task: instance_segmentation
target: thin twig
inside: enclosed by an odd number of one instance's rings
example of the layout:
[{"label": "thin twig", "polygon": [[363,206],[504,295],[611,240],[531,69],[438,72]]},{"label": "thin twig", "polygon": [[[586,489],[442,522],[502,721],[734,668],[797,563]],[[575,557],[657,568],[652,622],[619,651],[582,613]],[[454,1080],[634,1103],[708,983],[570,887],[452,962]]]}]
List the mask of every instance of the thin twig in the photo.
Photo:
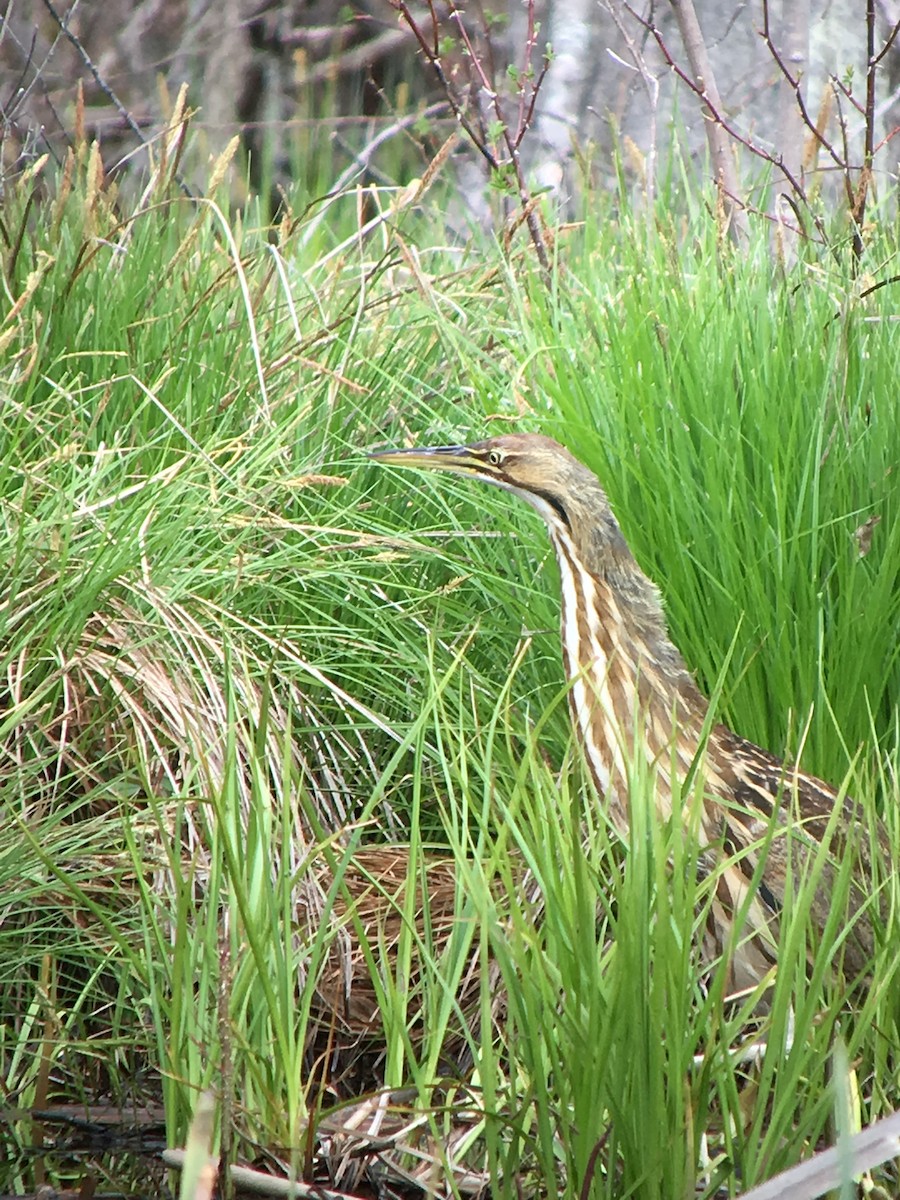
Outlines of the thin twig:
[{"label": "thin twig", "polygon": [[867,61],[865,113],[866,117],[865,132],[864,161],[852,214],[855,225],[854,240],[854,251],[858,259],[861,255],[863,250],[862,230],[864,223],[869,186],[872,178],[872,169],[874,153],[874,128],[875,122],[877,62],[875,48],[876,23],[875,0],[867,0]]},{"label": "thin twig", "polygon": [[[531,126],[534,118],[536,103],[550,64],[550,55],[544,52],[541,69],[537,77],[531,84],[531,93],[527,111],[523,112],[525,95],[524,88],[520,88],[520,101],[519,120],[516,136],[516,147],[520,145],[526,132]],[[533,71],[532,59],[537,40],[538,25],[535,19],[535,6],[531,3],[528,7],[528,23],[525,52],[525,79],[529,78]]]},{"label": "thin twig", "polygon": [[[523,79],[529,79],[533,68],[533,55],[536,47],[537,25],[535,21],[534,5],[528,7],[527,22],[527,27],[523,60]],[[526,114],[526,99],[524,86],[519,88],[519,101],[516,134],[519,141],[524,134],[524,131],[529,123]],[[532,107],[534,99],[534,89],[532,89]]]},{"label": "thin twig", "polygon": [[840,131],[844,160],[844,165],[841,169],[841,174],[848,206],[852,209],[854,201],[854,193],[852,180],[850,172],[849,153],[849,139],[846,119],[842,105],[840,95],[836,89],[832,87],[836,108],[838,127]]},{"label": "thin twig", "polygon": [[839,90],[857,112],[857,113],[865,118],[866,114],[865,105],[854,96],[851,88],[836,76],[831,75],[831,84],[833,88]]},{"label": "thin twig", "polygon": [[[506,147],[509,160],[515,172],[518,197],[528,230],[537,253],[540,265],[545,274],[549,274],[550,262],[539,219],[523,170],[519,150],[522,137],[514,137],[502,108],[502,104],[499,92],[487,75],[470,39],[460,12],[456,6],[455,0],[451,0],[451,15],[456,21],[461,37],[485,92],[493,108],[498,123],[501,127],[501,137]],[[520,88],[524,86],[520,79]]]},{"label": "thin twig", "polygon": [[900,20],[895,22],[882,48],[874,60],[874,65],[878,66],[885,57],[891,48],[900,31]]},{"label": "thin twig", "polygon": [[491,145],[492,138],[487,131],[479,131],[470,117],[454,84],[448,76],[440,57],[439,20],[433,0],[427,0],[432,29],[430,39],[405,0],[390,0],[392,6],[407,24],[426,60],[432,68],[458,122],[476,149],[488,164],[491,172],[502,180],[504,168],[512,168],[522,218],[527,226],[544,278],[550,278],[550,258],[536,204],[525,177],[520,155],[520,147],[534,114],[536,99],[547,70],[546,62],[536,81],[532,79],[531,63],[537,37],[537,28],[534,18],[534,0],[528,0],[529,25],[524,54],[524,66],[518,77],[518,121],[514,132],[504,109],[501,94],[493,79],[492,46],[487,36],[488,54],[482,54],[476,47],[467,27],[464,13],[454,0],[449,0],[449,16],[465,51],[470,77],[487,101],[495,119],[498,139],[505,148],[506,157],[502,159]]},{"label": "thin twig", "polygon": [[492,171],[498,170],[500,165],[485,142],[474,128],[456,96],[455,91],[445,73],[438,50],[437,17],[434,11],[433,4],[429,3],[434,30],[433,45],[430,45],[405,0],[391,0],[392,5],[400,14],[406,22],[417,41],[426,59],[437,77],[458,122],[475,147],[484,157]]},{"label": "thin twig", "polygon": [[793,91],[803,123],[816,140],[842,171],[846,170],[848,163],[837,154],[832,145],[824,136],[811,116],[805,104],[799,79],[794,76],[784,62],[773,41],[770,31],[768,0],[763,0],[763,29],[761,35],[776,65]]},{"label": "thin twig", "polygon": [[[875,152],[876,90],[878,68],[900,31],[900,21],[895,22],[881,49],[876,53],[875,47],[876,27],[875,0],[866,0],[866,39],[867,43],[866,92],[865,104],[861,105],[848,87],[835,77],[831,78],[831,86],[837,107],[842,143],[842,155],[836,151],[832,142],[825,137],[811,117],[804,103],[799,79],[791,73],[774,44],[770,31],[768,0],[763,0],[763,38],[776,64],[793,91],[803,123],[841,171],[853,226],[853,253],[858,260],[863,251],[862,229],[868,193],[871,182]],[[864,144],[863,161],[858,181],[854,187],[850,157],[850,141],[847,122],[841,102],[841,95],[864,117]]]},{"label": "thin twig", "polygon": [[[822,220],[812,207],[803,185],[784,162],[781,155],[774,154],[760,146],[745,136],[711,103],[708,95],[676,61],[667,46],[661,32],[653,21],[637,12],[628,1],[624,0],[624,6],[630,14],[655,40],[667,65],[706,106],[708,117],[721,127],[729,136],[755,156],[778,169],[808,213],[823,243],[828,245],[828,239]],[[845,165],[836,157],[837,165],[843,170]],[[729,197],[736,202],[740,199],[734,195]]]},{"label": "thin twig", "polygon": [[[23,58],[24,63],[19,80],[10,91],[10,100],[0,111],[4,126],[0,141],[14,120],[16,112],[24,105],[35,88],[40,87],[43,101],[56,119],[68,146],[71,144],[62,122],[57,113],[44,78],[44,71],[55,50],[59,35],[53,38],[47,49],[42,62],[32,66],[37,35],[37,29],[32,32],[32,39],[27,51],[10,26],[9,15],[15,0],[8,0],[6,11],[0,18],[0,39],[9,38]],[[60,159],[53,142],[42,128],[41,134],[44,145],[58,166]],[[26,84],[29,68],[31,77]]]}]

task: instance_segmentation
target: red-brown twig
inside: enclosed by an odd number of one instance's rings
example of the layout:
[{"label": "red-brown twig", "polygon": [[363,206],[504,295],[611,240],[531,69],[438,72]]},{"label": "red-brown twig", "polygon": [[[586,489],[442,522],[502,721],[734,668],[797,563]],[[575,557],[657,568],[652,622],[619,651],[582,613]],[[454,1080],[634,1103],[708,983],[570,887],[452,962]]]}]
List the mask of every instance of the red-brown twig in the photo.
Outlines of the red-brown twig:
[{"label": "red-brown twig", "polygon": [[[709,118],[715,122],[735,141],[754,155],[779,170],[814,224],[823,244],[827,244],[828,240],[824,225],[811,206],[803,184],[785,164],[780,154],[773,154],[747,137],[725,117],[724,113],[711,104],[708,95],[696,82],[675,60],[667,46],[661,32],[654,22],[638,13],[626,0],[625,6],[634,19],[654,38],[667,65],[704,104]],[[843,170],[843,164],[840,159],[835,160]],[[729,197],[737,202],[738,197]]]},{"label": "red-brown twig", "polygon": [[405,0],[390,0],[393,8],[400,14],[418,43],[422,53],[434,72],[457,121],[479,153],[484,157],[492,171],[498,170],[500,165],[486,142],[472,124],[451,83],[444,70],[439,49],[438,33],[439,23],[432,0],[428,0],[432,26],[432,41],[427,39],[417,19],[413,14]]},{"label": "red-brown twig", "polygon": [[763,27],[760,34],[778,69],[792,90],[804,125],[822,148],[843,172],[847,167],[846,160],[837,154],[833,146],[824,136],[811,116],[805,103],[800,80],[790,70],[783,60],[771,36],[768,0],[763,0]]},{"label": "red-brown twig", "polygon": [[[866,34],[867,56],[865,101],[861,103],[848,87],[833,76],[829,82],[836,105],[840,144],[829,138],[810,113],[804,98],[801,77],[788,66],[773,39],[767,0],[762,0],[762,25],[760,35],[780,73],[792,92],[803,126],[840,172],[853,229],[853,251],[858,259],[864,248],[862,232],[876,153],[893,135],[893,131],[875,145],[877,70],[900,33],[900,21],[895,23],[881,47],[876,50],[876,23],[875,0],[866,0]],[[634,19],[654,38],[667,65],[703,103],[708,117],[740,145],[781,172],[798,203],[807,211],[823,241],[828,242],[822,222],[811,208],[803,180],[788,168],[781,154],[771,152],[735,127],[726,117],[695,72],[689,73],[673,58],[655,21],[640,14],[625,0],[625,7]],[[853,164],[851,145],[842,99],[864,118],[864,144],[861,164]]]},{"label": "red-brown twig", "polygon": [[502,184],[507,172],[511,172],[520,209],[544,276],[549,279],[550,259],[539,214],[521,162],[520,148],[534,116],[536,101],[549,64],[546,57],[541,71],[535,80],[532,62],[537,43],[537,27],[534,17],[534,0],[528,0],[528,31],[523,56],[523,67],[516,75],[518,110],[514,129],[504,108],[503,97],[494,79],[493,51],[488,30],[485,24],[486,49],[482,51],[476,46],[463,12],[454,0],[448,0],[448,15],[458,41],[464,52],[471,82],[485,99],[493,117],[490,129],[478,129],[468,110],[468,105],[441,62],[440,20],[433,0],[428,0],[428,11],[431,24],[430,37],[424,30],[418,16],[414,14],[406,0],[389,0],[412,33],[426,61],[432,69],[460,126],[488,165],[491,172]]}]

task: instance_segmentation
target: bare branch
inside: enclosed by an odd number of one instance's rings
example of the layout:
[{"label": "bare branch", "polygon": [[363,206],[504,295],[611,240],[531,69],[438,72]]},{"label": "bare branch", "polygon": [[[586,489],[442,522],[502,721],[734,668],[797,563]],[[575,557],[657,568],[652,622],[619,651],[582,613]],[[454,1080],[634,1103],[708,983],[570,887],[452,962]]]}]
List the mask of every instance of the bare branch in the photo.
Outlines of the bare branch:
[{"label": "bare branch", "polygon": [[866,114],[865,105],[858,100],[853,94],[852,89],[836,76],[831,76],[830,81],[833,88],[839,91],[847,100],[859,115],[865,118]]},{"label": "bare branch", "polygon": [[434,72],[457,121],[479,153],[484,157],[492,171],[497,171],[501,166],[484,139],[471,123],[453,87],[444,70],[439,53],[438,22],[433,3],[429,0],[429,6],[433,29],[433,36],[430,44],[405,0],[390,0],[391,5],[401,16],[416,39],[425,58]]},{"label": "bare branch", "polygon": [[804,100],[799,80],[792,75],[775,46],[770,33],[768,2],[763,0],[763,10],[764,22],[762,36],[778,68],[793,90],[795,101],[800,111],[804,124],[819,144],[829,155],[837,166],[843,171],[847,165],[846,161],[837,154],[832,144],[826,139],[809,113]]},{"label": "bare branch", "polygon": [[852,208],[854,200],[853,186],[849,168],[850,141],[848,132],[846,119],[838,90],[832,85],[832,91],[834,96],[837,115],[838,127],[840,131],[844,165],[841,172],[848,205]]},{"label": "bare branch", "polygon": [[[370,67],[373,62],[396,51],[408,40],[405,31],[398,29],[389,29],[358,45],[338,52],[320,61],[305,67],[302,73],[298,74],[297,82],[308,85],[326,82],[334,78],[337,73],[348,74]],[[296,35],[284,37],[284,44],[288,45],[300,39]]]},{"label": "bare branch", "polygon": [[900,32],[900,20],[897,20],[893,25],[890,33],[878,54],[873,61],[874,65],[878,66],[886,56]]},{"label": "bare branch", "polygon": [[[491,132],[477,130],[457,90],[444,68],[439,53],[438,19],[433,0],[428,4],[432,25],[432,38],[428,39],[406,0],[390,0],[391,4],[410,28],[426,60],[432,68],[457,120],[496,178],[505,183],[505,173],[511,168],[521,212],[520,217],[526,224],[544,277],[549,280],[550,258],[539,214],[523,170],[519,150],[533,114],[537,94],[546,72],[546,65],[536,82],[532,82],[530,66],[537,34],[534,22],[534,0],[528,0],[529,34],[524,53],[524,69],[518,74],[518,122],[514,132],[504,109],[501,93],[493,78],[494,69],[489,37],[486,32],[488,52],[482,53],[475,45],[466,23],[464,13],[454,0],[449,0],[449,15],[464,51],[470,75],[494,116],[494,128]],[[506,157],[501,157],[490,144],[495,136],[505,149]]]},{"label": "bare branch", "polygon": [[[714,165],[716,183],[725,206],[735,241],[745,241],[749,235],[745,214],[745,205],[740,196],[738,179],[725,133],[734,135],[722,117],[722,104],[694,8],[691,0],[670,0],[682,37],[692,74],[688,73],[676,63],[654,21],[641,15],[625,0],[625,6],[631,15],[654,37],[667,65],[700,98],[707,120],[707,138]],[[746,139],[738,137],[741,144],[747,144]]]},{"label": "bare branch", "polygon": [[[722,110],[715,108],[711,103],[709,95],[674,59],[659,29],[652,20],[641,15],[625,0],[625,7],[629,12],[655,40],[667,65],[703,102],[707,110],[707,116],[726,133],[755,156],[775,167],[782,173],[796,196],[806,209],[823,243],[827,245],[828,239],[822,221],[811,207],[805,190],[801,182],[783,161],[780,155],[773,154],[748,138],[726,118]],[[736,205],[747,207],[736,193],[732,195],[726,192],[726,198]]]}]

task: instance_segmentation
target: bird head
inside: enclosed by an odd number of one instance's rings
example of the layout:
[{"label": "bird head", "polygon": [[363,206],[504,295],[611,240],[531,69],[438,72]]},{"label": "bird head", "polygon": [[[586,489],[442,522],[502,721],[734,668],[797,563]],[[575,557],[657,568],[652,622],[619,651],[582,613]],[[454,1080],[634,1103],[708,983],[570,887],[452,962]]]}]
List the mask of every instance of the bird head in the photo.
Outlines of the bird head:
[{"label": "bird head", "polygon": [[570,531],[574,511],[592,498],[596,507],[598,497],[608,511],[608,505],[596,479],[567,449],[549,437],[533,434],[510,434],[496,437],[468,445],[431,447],[373,452],[370,457],[385,464],[445,471],[477,479],[516,493],[538,511],[552,529],[560,525]]},{"label": "bird head", "polygon": [[508,434],[471,444],[373,452],[369,457],[384,464],[443,471],[483,481],[515,493],[540,513],[548,527],[563,570],[580,569],[606,582],[615,596],[621,620],[625,621],[639,644],[651,648],[653,656],[683,688],[694,687],[676,647],[669,641],[657,588],[638,566],[624,537],[604,491],[595,475],[565,448],[547,436],[532,434]]}]

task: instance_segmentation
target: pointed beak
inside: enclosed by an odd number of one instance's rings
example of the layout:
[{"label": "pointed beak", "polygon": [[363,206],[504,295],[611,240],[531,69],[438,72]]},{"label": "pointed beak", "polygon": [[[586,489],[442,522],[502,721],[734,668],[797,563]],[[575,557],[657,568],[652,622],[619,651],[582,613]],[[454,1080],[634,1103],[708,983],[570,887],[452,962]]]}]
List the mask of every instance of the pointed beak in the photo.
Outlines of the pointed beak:
[{"label": "pointed beak", "polygon": [[403,467],[445,470],[457,473],[473,472],[483,474],[486,466],[467,446],[445,446],[407,449],[393,449],[382,451],[370,452],[368,457],[381,463]]}]

